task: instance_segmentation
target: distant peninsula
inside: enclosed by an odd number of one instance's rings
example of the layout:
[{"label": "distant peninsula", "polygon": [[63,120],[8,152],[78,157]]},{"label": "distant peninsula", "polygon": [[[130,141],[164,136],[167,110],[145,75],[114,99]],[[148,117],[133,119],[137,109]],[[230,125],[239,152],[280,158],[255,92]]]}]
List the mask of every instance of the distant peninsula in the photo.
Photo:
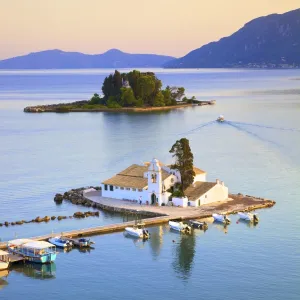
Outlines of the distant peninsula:
[{"label": "distant peninsula", "polygon": [[91,55],[78,52],[67,52],[60,50],[49,50],[31,53],[26,55],[11,58],[3,60],[0,60],[0,69],[71,69],[104,68],[151,68],[160,67],[169,61],[174,59],[174,57],[170,56],[151,54],[132,54],[123,52],[117,49],[112,49],[102,54]]},{"label": "distant peninsula", "polygon": [[300,68],[300,8],[283,14],[273,14],[266,16],[257,18],[249,22],[242,28],[228,37],[225,37],[216,42],[212,42],[192,51],[183,57],[165,63],[164,68]]},{"label": "distant peninsula", "polygon": [[153,72],[141,72],[136,70],[126,73],[121,73],[116,70],[104,79],[102,86],[102,96],[96,93],[92,96],[90,100],[78,101],[70,103],[66,103],[47,105],[30,106],[25,108],[23,112],[62,112],[99,111],[117,111],[119,112],[130,111],[136,112],[158,110],[164,110],[195,105],[207,105],[214,104],[216,101],[198,101],[193,97],[189,98],[185,97],[185,87],[168,86],[162,90],[162,83]]}]

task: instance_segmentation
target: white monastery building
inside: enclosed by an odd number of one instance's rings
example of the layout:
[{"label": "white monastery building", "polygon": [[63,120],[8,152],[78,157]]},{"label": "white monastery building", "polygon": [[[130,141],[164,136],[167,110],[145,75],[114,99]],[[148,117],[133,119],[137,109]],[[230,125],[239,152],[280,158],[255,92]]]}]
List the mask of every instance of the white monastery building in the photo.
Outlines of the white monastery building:
[{"label": "white monastery building", "polygon": [[[102,196],[105,197],[139,202],[150,205],[168,205],[172,194],[167,191],[177,183],[181,183],[180,172],[160,163],[157,159],[153,159],[151,162],[147,162],[142,165],[133,164],[113,177],[102,182]],[[196,175],[194,178],[194,183],[184,191],[185,197],[181,198],[172,198],[173,205],[178,206],[192,206],[197,207],[201,205],[228,199],[228,189],[222,181],[210,182],[206,182],[206,172],[195,167],[193,168]]]}]

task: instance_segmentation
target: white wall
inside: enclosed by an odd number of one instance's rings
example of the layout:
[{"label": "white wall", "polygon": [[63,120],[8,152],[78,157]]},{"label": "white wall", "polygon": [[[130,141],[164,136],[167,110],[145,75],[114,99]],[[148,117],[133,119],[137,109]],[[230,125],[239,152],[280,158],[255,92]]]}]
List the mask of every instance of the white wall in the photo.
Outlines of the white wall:
[{"label": "white wall", "polygon": [[[165,190],[167,190],[177,182],[177,177],[174,175],[170,175],[170,176],[166,178],[163,182],[163,184],[165,188]],[[173,183],[172,181],[173,179]]]},{"label": "white wall", "polygon": [[200,205],[207,204],[219,201],[223,201],[227,199],[228,197],[228,188],[221,183],[219,183],[211,189],[200,197],[195,201],[188,201],[190,202],[190,206],[195,206],[196,208],[199,204],[199,201],[197,200],[200,200]]},{"label": "white wall", "polygon": [[172,201],[174,206],[176,206],[187,207],[188,199],[187,197],[180,198],[174,197],[173,196]]},{"label": "white wall", "polygon": [[206,173],[202,173],[204,174],[196,174],[196,176],[194,178],[194,182],[198,181],[202,182],[206,182]]},{"label": "white wall", "polygon": [[145,205],[147,200],[148,202],[148,191],[146,190],[138,191],[138,189],[137,188],[135,192],[131,187],[130,190],[126,190],[126,188],[123,189],[123,190],[119,187],[116,189],[115,185],[113,191],[110,191],[110,185],[107,185],[108,189],[106,190],[105,191],[104,184],[101,184],[102,190],[102,196],[105,197],[119,199],[124,199],[135,200],[139,201],[139,197],[141,196],[142,197],[142,201]]}]

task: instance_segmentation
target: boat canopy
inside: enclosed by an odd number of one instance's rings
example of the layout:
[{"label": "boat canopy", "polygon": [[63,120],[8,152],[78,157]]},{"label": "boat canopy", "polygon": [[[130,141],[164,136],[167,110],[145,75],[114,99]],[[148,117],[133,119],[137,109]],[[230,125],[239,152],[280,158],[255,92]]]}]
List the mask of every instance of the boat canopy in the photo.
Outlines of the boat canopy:
[{"label": "boat canopy", "polygon": [[27,239],[14,239],[16,240],[12,240],[8,242],[8,246],[9,245],[19,246],[32,241],[33,240]]},{"label": "boat canopy", "polygon": [[29,239],[15,239],[17,240],[12,240],[8,242],[8,245],[11,246],[20,246],[28,248],[39,249],[43,249],[51,247],[56,247],[52,244],[44,241],[36,241]]},{"label": "boat canopy", "polygon": [[50,247],[54,247],[56,246],[48,242],[44,241],[31,241],[22,245],[23,246],[28,248],[39,249],[37,250],[45,249]]}]

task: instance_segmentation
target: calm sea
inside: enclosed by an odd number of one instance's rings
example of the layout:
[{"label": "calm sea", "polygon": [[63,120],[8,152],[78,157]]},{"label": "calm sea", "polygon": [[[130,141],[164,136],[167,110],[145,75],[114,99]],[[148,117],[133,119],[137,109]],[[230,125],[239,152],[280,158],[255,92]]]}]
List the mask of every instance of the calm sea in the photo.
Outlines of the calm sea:
[{"label": "calm sea", "polygon": [[[255,228],[236,222],[238,217],[232,216],[233,223],[225,230],[222,226],[212,224],[206,233],[197,232],[192,236],[182,236],[169,231],[168,226],[151,227],[152,238],[145,243],[126,238],[120,233],[93,237],[96,242],[95,249],[85,253],[75,249],[68,253],[60,253],[55,264],[48,266],[24,265],[15,266],[7,278],[0,279],[0,299],[84,299],[184,299],[300,299],[300,254],[299,249],[300,201],[300,70],[220,70],[216,69],[190,70],[154,70],[165,85],[185,86],[188,97],[193,95],[202,100],[216,99],[217,105],[147,114],[80,113],[60,114],[25,114],[22,109],[28,105],[62,102],[87,99],[95,92],[100,92],[103,78],[112,70],[22,71],[0,71],[0,222],[32,219],[37,216],[54,215],[71,215],[76,211],[85,209],[66,204],[58,206],[52,201],[55,193],[82,186],[95,185],[131,164],[151,160],[154,156],[165,163],[171,163],[169,149],[176,140],[184,136],[190,139],[195,165],[207,171],[209,180],[222,179],[233,193],[239,192],[269,198],[278,202],[273,208],[259,211],[260,223]],[[125,217],[101,212],[99,218],[58,221],[38,225],[30,224],[5,228],[0,226],[0,238],[4,240],[124,221]],[[236,126],[214,123],[208,126],[192,130],[217,118],[221,113]],[[275,128],[254,126],[258,124]]]}]

